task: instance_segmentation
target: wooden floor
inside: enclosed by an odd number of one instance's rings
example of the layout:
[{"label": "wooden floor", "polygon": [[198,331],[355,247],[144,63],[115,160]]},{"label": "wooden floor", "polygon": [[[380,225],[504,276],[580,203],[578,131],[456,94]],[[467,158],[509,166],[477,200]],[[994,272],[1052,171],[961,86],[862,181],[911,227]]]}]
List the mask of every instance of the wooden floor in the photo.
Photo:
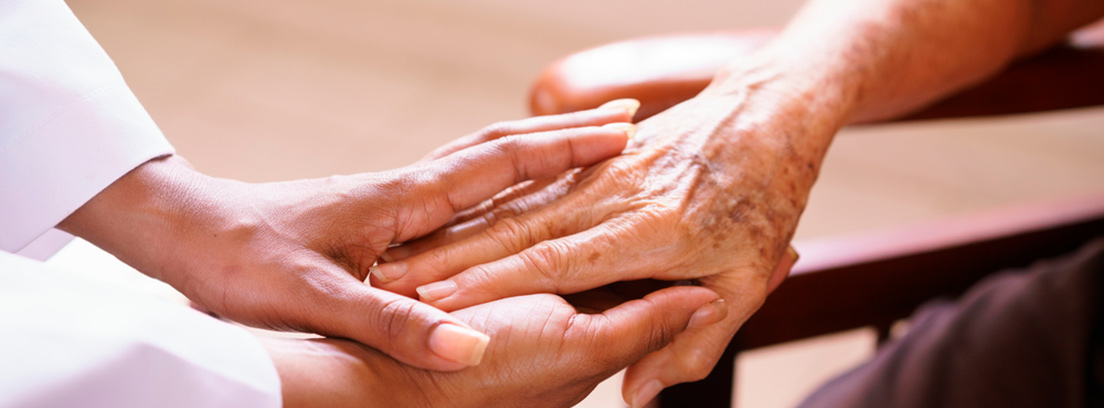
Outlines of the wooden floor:
[{"label": "wooden floor", "polygon": [[[119,66],[132,87],[179,151],[200,169],[216,175],[258,182],[387,169],[408,164],[435,146],[497,120],[523,117],[527,85],[541,67],[568,52],[630,36],[688,30],[781,25],[796,9],[800,0],[718,2],[710,0],[516,2],[505,0],[458,0],[454,1],[300,0],[69,0],[70,5]],[[798,234],[799,239],[837,235],[1034,200],[1042,200],[1104,190],[1104,109],[981,121],[954,121],[845,130],[833,147]],[[792,407],[817,383],[868,355],[871,342],[860,332],[750,353],[740,359],[740,403],[746,407]],[[583,406],[619,406],[619,395],[613,383],[602,386]]]}]

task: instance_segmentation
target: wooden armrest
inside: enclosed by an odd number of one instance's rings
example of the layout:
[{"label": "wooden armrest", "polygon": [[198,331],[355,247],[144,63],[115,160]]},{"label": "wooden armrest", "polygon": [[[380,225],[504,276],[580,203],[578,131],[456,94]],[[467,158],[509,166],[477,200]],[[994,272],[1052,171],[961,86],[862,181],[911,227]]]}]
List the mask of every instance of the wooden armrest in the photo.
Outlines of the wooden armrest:
[{"label": "wooden armrest", "polygon": [[1035,261],[1072,252],[1094,238],[1104,235],[1104,194],[1067,201],[1035,204],[987,213],[963,216],[910,227],[849,237],[794,243],[802,257],[787,282],[769,297],[761,310],[741,329],[739,340],[741,348],[746,349],[871,325],[882,325],[885,330],[895,321],[906,317],[923,302],[941,296],[956,296],[985,276],[997,271],[1027,266]]},{"label": "wooden armrest", "polygon": [[[530,93],[530,110],[537,115],[562,113],[594,108],[609,100],[629,97],[641,100],[642,106],[635,119],[641,120],[694,96],[707,86],[716,71],[727,62],[749,54],[772,39],[778,33],[774,30],[746,30],[740,31],[686,34],[641,38],[618,42],[579,52],[554,63],[539,76]],[[1016,62],[1005,71],[982,83],[897,120],[910,120],[1011,114],[1104,105],[1104,48],[1104,25],[1079,33],[1078,45],[1061,45],[1036,56]]]},{"label": "wooden armrest", "polygon": [[848,237],[794,243],[802,257],[791,275],[740,330],[711,374],[703,381],[675,386],[661,393],[659,406],[729,407],[735,356],[743,350],[873,325],[884,339],[892,322],[906,317],[923,302],[939,296],[955,296],[994,271],[1026,266],[1035,261],[1072,252],[1093,239],[1104,235],[1104,194],[1067,201],[1038,204],[978,215],[958,217],[916,226]]}]

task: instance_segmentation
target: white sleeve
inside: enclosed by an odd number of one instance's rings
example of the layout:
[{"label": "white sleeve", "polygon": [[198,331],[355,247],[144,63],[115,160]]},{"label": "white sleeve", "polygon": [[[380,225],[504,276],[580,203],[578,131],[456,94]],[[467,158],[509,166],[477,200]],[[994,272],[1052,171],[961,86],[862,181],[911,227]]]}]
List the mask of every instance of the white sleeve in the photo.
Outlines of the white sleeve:
[{"label": "white sleeve", "polygon": [[52,269],[38,262],[0,251],[0,363],[0,407],[227,407],[264,408],[281,406],[280,382],[272,362],[256,338],[243,329],[217,320],[184,306],[70,273]]},{"label": "white sleeve", "polygon": [[2,0],[0,4],[0,250],[14,252],[49,230],[111,183],[145,161],[173,153],[172,148],[127,86],[113,63],[62,0]]}]

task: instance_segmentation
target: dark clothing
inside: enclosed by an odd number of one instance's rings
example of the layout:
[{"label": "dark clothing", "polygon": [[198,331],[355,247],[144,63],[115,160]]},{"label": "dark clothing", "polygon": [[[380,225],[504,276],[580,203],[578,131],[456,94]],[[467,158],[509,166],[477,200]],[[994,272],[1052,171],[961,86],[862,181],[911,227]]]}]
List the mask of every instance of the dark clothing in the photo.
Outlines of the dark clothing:
[{"label": "dark clothing", "polygon": [[880,407],[908,408],[933,407],[1104,407],[1104,273],[1104,240],[1098,240],[1067,257],[1038,263],[1025,270],[999,274],[980,282],[955,301],[934,301],[920,308],[911,319],[908,333],[880,349],[873,359],[822,386],[801,404],[801,408]]}]

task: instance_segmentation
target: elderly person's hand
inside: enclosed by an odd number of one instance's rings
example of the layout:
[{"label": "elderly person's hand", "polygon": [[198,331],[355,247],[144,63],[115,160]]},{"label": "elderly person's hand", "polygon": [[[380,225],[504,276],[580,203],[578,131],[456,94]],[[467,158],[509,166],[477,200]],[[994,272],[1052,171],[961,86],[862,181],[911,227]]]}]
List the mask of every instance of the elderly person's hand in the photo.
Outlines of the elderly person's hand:
[{"label": "elderly person's hand", "polygon": [[202,306],[226,318],[266,328],[299,330],[352,339],[376,348],[402,362],[429,369],[454,370],[478,364],[488,338],[445,312],[406,297],[370,287],[363,282],[377,257],[392,244],[413,239],[438,228],[457,213],[522,180],[549,176],[621,153],[632,125],[624,123],[632,117],[623,109],[603,109],[568,115],[529,119],[497,125],[464,139],[466,149],[450,148],[442,158],[392,171],[277,183],[251,184],[205,176],[191,169],[183,159],[172,157],[150,161],[122,177],[58,226],[91,241],[149,276],[165,281]]},{"label": "elderly person's hand", "polygon": [[591,297],[618,304],[600,314],[579,313],[560,296],[544,294],[508,298],[454,312],[452,316],[492,336],[484,362],[477,367],[453,372],[434,372],[406,366],[376,351],[350,342],[337,340],[294,341],[286,340],[269,341],[267,345],[280,374],[285,407],[323,406],[328,407],[568,407],[578,402],[601,381],[650,352],[662,347],[685,328],[709,326],[723,316],[715,293],[699,287],[671,287],[625,303],[610,293]]},{"label": "elderly person's hand", "polygon": [[[807,95],[763,84],[725,89],[714,89],[639,124],[635,138],[626,154],[585,170],[570,172],[554,179],[520,185],[489,203],[455,218],[449,227],[422,239],[390,250],[383,258],[390,261],[373,269],[373,282],[384,288],[412,296],[448,311],[504,297],[530,293],[572,293],[619,281],[640,279],[691,280],[718,292],[729,310],[723,324],[695,328],[679,335],[671,345],[630,367],[624,387],[626,400],[639,407],[665,386],[706,377],[741,324],[762,304],[769,290],[786,275],[797,255],[787,248],[830,138],[842,124],[835,115],[811,116]],[[750,72],[742,74],[751,83],[770,73]]]}]

